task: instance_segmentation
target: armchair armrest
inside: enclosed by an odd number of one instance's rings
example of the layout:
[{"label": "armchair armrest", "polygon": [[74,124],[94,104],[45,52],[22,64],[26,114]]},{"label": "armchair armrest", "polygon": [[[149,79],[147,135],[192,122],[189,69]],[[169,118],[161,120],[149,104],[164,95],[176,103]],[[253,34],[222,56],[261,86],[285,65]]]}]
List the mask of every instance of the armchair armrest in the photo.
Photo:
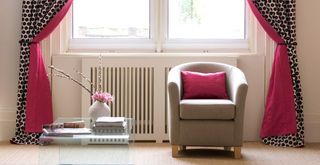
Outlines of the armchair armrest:
[{"label": "armchair armrest", "polygon": [[230,99],[234,102],[236,106],[235,115],[235,142],[240,145],[242,144],[243,134],[243,126],[244,116],[245,104],[248,87],[248,85],[245,76],[241,70],[237,68],[233,68],[230,74],[229,79],[229,89],[231,94]]},{"label": "armchair armrest", "polygon": [[237,106],[242,104],[245,100],[248,88],[248,85],[244,74],[240,69],[236,68],[232,68],[232,69],[229,76],[228,77],[228,89],[230,94],[230,98]]},{"label": "armchair armrest", "polygon": [[[179,122],[180,118],[179,115],[180,113],[179,108],[182,90],[181,92],[181,74],[179,69],[171,69],[168,75],[168,82],[167,82],[169,105],[168,119],[169,131],[169,136],[171,140],[171,144],[177,144],[179,137]],[[171,130],[176,130],[174,131]]]}]

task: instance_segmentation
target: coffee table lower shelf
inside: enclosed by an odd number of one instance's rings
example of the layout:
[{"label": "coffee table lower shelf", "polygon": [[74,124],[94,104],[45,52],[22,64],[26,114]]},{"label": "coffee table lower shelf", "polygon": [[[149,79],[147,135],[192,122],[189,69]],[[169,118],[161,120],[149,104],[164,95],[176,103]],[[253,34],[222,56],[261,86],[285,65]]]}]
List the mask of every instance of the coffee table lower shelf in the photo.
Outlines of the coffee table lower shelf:
[{"label": "coffee table lower shelf", "polygon": [[71,137],[48,136],[41,135],[40,140],[40,145],[59,144],[77,144],[81,145],[100,144],[121,144],[125,145],[129,144],[130,140],[129,139],[129,135],[127,134],[125,135],[74,135]]},{"label": "coffee table lower shelf", "polygon": [[119,145],[115,144],[103,145],[63,145],[54,145],[40,146],[39,159],[39,165],[58,165],[56,164],[63,165],[127,165],[132,164],[130,157],[131,148],[130,144],[128,145]]}]

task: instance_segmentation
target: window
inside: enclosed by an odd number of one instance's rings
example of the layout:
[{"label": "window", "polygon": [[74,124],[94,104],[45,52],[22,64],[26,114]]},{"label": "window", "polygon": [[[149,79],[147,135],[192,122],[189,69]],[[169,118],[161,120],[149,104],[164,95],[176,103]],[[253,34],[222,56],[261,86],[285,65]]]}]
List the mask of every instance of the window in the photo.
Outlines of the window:
[{"label": "window", "polygon": [[112,52],[130,52],[134,51],[151,52],[187,52],[194,51],[209,52],[224,49],[224,51],[248,48],[247,33],[247,26],[245,6],[245,0],[146,0],[74,0],[72,15],[72,34],[70,38],[69,46],[71,50],[83,49],[90,50],[104,50]]},{"label": "window", "polygon": [[73,38],[149,38],[149,14],[149,0],[75,0],[73,5]]},{"label": "window", "polygon": [[244,20],[244,2],[240,0],[176,0],[169,0],[169,9],[168,16],[169,20],[168,33],[168,38],[171,39],[181,38],[184,39],[245,39]]}]

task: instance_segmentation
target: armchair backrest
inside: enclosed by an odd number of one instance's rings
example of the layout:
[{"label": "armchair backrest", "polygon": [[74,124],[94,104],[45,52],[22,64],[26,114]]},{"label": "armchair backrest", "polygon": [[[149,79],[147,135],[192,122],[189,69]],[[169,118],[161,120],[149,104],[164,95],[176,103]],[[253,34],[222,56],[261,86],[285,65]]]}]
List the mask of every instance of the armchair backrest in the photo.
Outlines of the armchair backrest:
[{"label": "armchair backrest", "polygon": [[179,81],[181,89],[179,90],[180,92],[180,99],[181,99],[183,92],[181,77],[181,71],[191,71],[205,73],[224,72],[226,72],[226,87],[227,93],[231,100],[235,102],[235,95],[234,91],[235,85],[233,85],[236,76],[237,77],[244,77],[244,75],[241,70],[233,66],[225,64],[213,62],[194,62],[190,63],[187,63],[175,66],[175,67],[170,70],[179,77],[175,77],[181,81]]}]

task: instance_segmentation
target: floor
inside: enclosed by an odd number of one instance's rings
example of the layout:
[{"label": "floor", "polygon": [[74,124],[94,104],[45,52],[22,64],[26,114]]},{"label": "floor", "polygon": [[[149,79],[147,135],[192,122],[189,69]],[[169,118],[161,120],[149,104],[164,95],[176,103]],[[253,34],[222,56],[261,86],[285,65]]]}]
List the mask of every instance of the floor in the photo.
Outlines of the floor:
[{"label": "floor", "polygon": [[[106,146],[97,145],[93,146],[95,149],[91,150],[86,147],[74,147],[74,148],[66,146],[62,147],[52,145],[48,146],[18,145],[12,145],[7,142],[0,142],[0,165],[23,165],[54,164],[59,164],[59,159],[67,159],[75,160],[75,158],[67,154],[79,156],[76,160],[84,159],[85,161],[80,164],[91,162],[94,158],[90,157],[106,157],[109,155],[123,155],[113,159],[123,160],[122,162],[139,165],[210,165],[214,164],[219,165],[297,165],[320,165],[320,143],[305,144],[307,145],[303,148],[285,148],[269,146],[264,145],[258,142],[246,142],[242,148],[242,159],[234,159],[232,151],[225,151],[219,148],[187,148],[187,151],[183,152],[179,158],[171,158],[171,146],[167,143],[162,144],[148,143],[136,143],[129,146],[129,149],[123,146],[113,150],[105,151]],[[99,156],[99,154],[106,155],[104,156]],[[85,148],[86,152],[82,152]],[[81,163],[79,162],[75,161],[75,163]]]}]

